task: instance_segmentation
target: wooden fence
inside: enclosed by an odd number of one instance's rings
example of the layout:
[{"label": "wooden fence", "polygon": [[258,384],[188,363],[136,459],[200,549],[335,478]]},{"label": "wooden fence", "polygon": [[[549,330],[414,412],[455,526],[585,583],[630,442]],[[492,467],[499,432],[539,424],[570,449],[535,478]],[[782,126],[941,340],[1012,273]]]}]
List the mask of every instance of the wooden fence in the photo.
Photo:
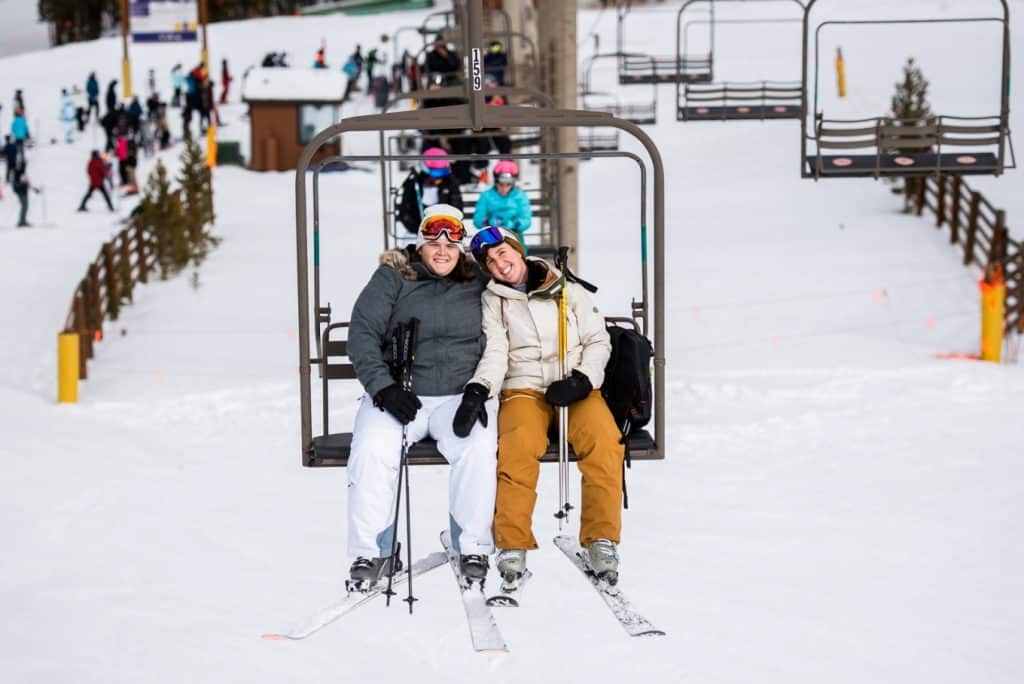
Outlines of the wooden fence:
[{"label": "wooden fence", "polygon": [[135,216],[131,224],[120,232],[110,241],[102,245],[97,256],[88,266],[86,274],[74,292],[62,332],[79,334],[79,379],[87,379],[87,360],[94,356],[94,343],[102,340],[104,319],[117,320],[122,305],[132,301],[135,285],[148,282],[150,274],[157,268],[160,259],[159,248],[168,241],[157,239],[153,232],[146,229],[140,216]]},{"label": "wooden fence", "polygon": [[935,227],[949,226],[950,232],[950,243],[962,245],[964,265],[977,264],[983,268],[997,264],[1001,266],[1006,282],[1005,331],[1024,333],[1024,246],[1010,239],[1004,210],[997,209],[979,192],[971,189],[960,176],[943,175],[938,177],[930,176],[923,182],[916,184],[915,208],[918,215],[922,215],[926,207],[935,214]]}]

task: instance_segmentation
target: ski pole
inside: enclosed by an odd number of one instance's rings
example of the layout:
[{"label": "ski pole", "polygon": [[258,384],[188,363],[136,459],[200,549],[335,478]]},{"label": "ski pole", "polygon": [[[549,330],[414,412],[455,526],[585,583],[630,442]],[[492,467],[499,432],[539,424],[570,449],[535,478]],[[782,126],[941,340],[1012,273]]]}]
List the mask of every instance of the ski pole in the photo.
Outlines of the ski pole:
[{"label": "ski pole", "polygon": [[[569,501],[569,493],[568,446],[567,441],[568,419],[567,407],[562,406],[558,408],[559,420],[559,505],[555,515],[558,520],[559,532],[563,527],[563,523],[567,522],[568,512],[571,508]],[[563,273],[562,289],[559,296],[558,314],[559,356],[560,373],[563,380],[567,377],[567,289],[568,281],[565,276],[568,248],[562,245],[558,250],[556,261],[557,266]]]},{"label": "ski pole", "polygon": [[[398,523],[401,503],[403,478],[404,471],[400,464],[406,461],[407,441],[407,425],[403,423],[399,470],[392,530],[392,540],[389,558],[387,562],[391,564],[386,592],[386,606],[390,607],[390,600],[393,593],[394,557],[397,552],[397,541]],[[399,382],[404,389],[404,361],[407,350],[405,346],[407,342],[406,333],[406,324],[399,322],[393,335],[392,358],[392,369],[398,376]]]},{"label": "ski pole", "polygon": [[[413,603],[417,600],[412,594],[412,565],[411,534],[411,510],[410,479],[408,457],[408,444],[403,447],[400,467],[405,471],[405,500],[407,543],[406,548],[407,553],[408,593],[406,600],[409,607],[409,614],[413,613]],[[409,323],[409,340],[407,360],[405,370],[405,384],[407,390],[412,391],[412,376],[418,339],[419,319],[412,317]]]}]

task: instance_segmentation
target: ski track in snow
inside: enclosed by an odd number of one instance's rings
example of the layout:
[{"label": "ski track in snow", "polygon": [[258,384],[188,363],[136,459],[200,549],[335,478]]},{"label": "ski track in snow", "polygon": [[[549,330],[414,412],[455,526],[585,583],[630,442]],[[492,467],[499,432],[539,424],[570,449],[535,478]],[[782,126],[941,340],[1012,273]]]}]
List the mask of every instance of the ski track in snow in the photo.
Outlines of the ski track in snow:
[{"label": "ski track in snow", "polygon": [[[15,230],[16,201],[5,186],[0,208],[0,417],[0,610],[0,657],[5,682],[433,681],[700,682],[1014,684],[1022,680],[1022,483],[1020,411],[1024,382],[1020,367],[934,359],[936,353],[975,351],[978,340],[976,275],[927,219],[902,215],[887,185],[869,180],[806,182],[797,178],[797,122],[683,124],[674,121],[672,86],[659,86],[659,125],[646,128],[662,151],[667,171],[667,459],[628,470],[630,509],[624,515],[622,587],[667,638],[630,640],[550,542],[530,554],[530,600],[525,608],[496,612],[511,653],[485,657],[468,648],[464,613],[445,571],[416,578],[417,607],[371,605],[300,644],[261,641],[258,635],[339,597],[345,575],[345,471],[300,468],[296,355],[293,174],[215,170],[218,246],[200,269],[198,290],[183,276],[142,286],[97,347],[77,405],[55,405],[55,337],[85,266],[117,226],[95,197],[87,215],[73,212],[85,188],[85,160],[102,136],[93,127],[74,145],[57,144],[59,87],[83,84],[91,68],[106,82],[120,72],[120,42],[108,39],[0,59],[0,94],[24,87],[31,126],[43,145],[30,152],[30,179],[47,190],[31,199],[30,222],[43,223],[42,200],[53,228]],[[337,69],[358,40],[423,20],[424,11],[366,17],[284,18],[212,25],[209,36],[215,78],[226,55],[236,78],[220,137],[249,143],[239,92],[243,70],[270,50],[287,49],[294,64],[306,66],[324,36],[329,64]],[[592,161],[580,165],[581,273],[603,287],[596,297],[604,312],[620,313],[640,294],[635,164]],[[380,178],[358,171],[322,177],[324,295],[341,321],[377,263]],[[855,118],[884,110],[911,42],[884,29],[852,35],[829,29],[822,42],[822,102],[831,116]],[[935,111],[990,114],[998,46],[990,26],[971,25],[913,50],[930,80]],[[765,77],[799,72],[799,29],[781,24],[768,33],[737,25],[717,35],[716,75],[744,81],[753,54]],[[433,550],[446,517],[447,468],[419,468],[412,472],[414,556]],[[638,10],[627,20],[627,48],[671,54],[674,10]],[[135,85],[142,88],[151,65],[166,95],[171,65],[195,61],[195,45],[133,46]],[[1014,170],[1001,177],[968,180],[1008,213],[1011,234],[1023,239],[1024,185]],[[557,471],[545,468],[534,518],[537,539],[552,538]],[[936,0],[906,0],[919,16],[988,15],[994,8]],[[332,427],[348,429],[361,391],[355,385],[331,388]],[[615,43],[615,12],[580,10],[579,36],[596,29],[605,48]],[[844,47],[851,97],[834,98],[831,57],[837,43]],[[845,10],[851,19],[898,10],[875,0]],[[596,89],[615,87],[611,60],[594,74]],[[1024,1],[1011,0],[1012,33],[1024,32]],[[650,87],[619,89],[624,103],[650,98]],[[370,152],[376,138],[353,136],[345,151]],[[761,10],[737,3],[717,9],[722,17]],[[359,98],[343,115],[370,113],[369,101]],[[1011,128],[1024,105],[1015,87]],[[9,129],[9,101],[4,99],[0,128]],[[138,176],[145,179],[155,160],[143,159]],[[174,169],[180,146],[161,157]]]}]

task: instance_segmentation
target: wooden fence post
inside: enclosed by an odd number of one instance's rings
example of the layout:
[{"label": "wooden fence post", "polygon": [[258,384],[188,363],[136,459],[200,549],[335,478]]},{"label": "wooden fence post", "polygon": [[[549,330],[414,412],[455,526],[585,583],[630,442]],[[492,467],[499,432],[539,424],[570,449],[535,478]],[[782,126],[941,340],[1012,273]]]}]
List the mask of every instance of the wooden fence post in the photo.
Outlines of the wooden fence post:
[{"label": "wooden fence post", "polygon": [[[97,334],[102,337],[103,314],[102,309],[102,304],[100,300],[99,268],[94,262],[90,264],[88,274],[88,294],[87,304],[88,326],[95,340]],[[91,359],[92,353],[89,354]]]},{"label": "wooden fence post", "polygon": [[[916,215],[921,216],[925,207],[926,191],[928,182],[928,178],[922,178],[920,183],[914,184],[914,198],[916,209]],[[909,178],[904,181],[910,189]]]},{"label": "wooden fence post", "polygon": [[141,217],[134,221],[136,246],[139,272],[139,282],[144,284],[148,282],[148,272],[145,234]]},{"label": "wooden fence post", "polygon": [[133,294],[134,278],[131,265],[131,259],[130,230],[126,229],[119,233],[119,237],[120,241],[119,246],[118,271],[120,283],[122,299],[129,301],[133,301]]},{"label": "wooden fence post", "polygon": [[1024,335],[1024,243],[1018,243],[1016,256],[1017,262],[1017,288],[1016,292],[1017,304],[1017,332]]},{"label": "wooden fence post", "polygon": [[120,301],[119,296],[118,275],[114,260],[114,249],[113,242],[107,242],[102,246],[104,274],[104,279],[106,287],[106,311],[112,320],[117,320],[119,315]]},{"label": "wooden fence post", "polygon": [[1005,210],[998,209],[994,211],[995,217],[995,223],[990,248],[989,263],[996,263],[1003,264],[1006,258],[1008,237],[1005,222]]},{"label": "wooden fence post", "polygon": [[962,178],[959,176],[954,176],[952,182],[952,190],[950,224],[951,230],[951,244],[956,244],[959,238],[958,234],[960,226],[960,207],[962,192]]},{"label": "wooden fence post", "polygon": [[75,294],[74,307],[74,330],[78,333],[80,341],[79,350],[79,380],[87,380],[87,359],[92,357],[92,337],[86,322],[85,289],[87,281],[83,280]]},{"label": "wooden fence post", "polygon": [[943,175],[937,178],[936,209],[935,207],[936,217],[935,227],[941,228],[945,220],[946,187],[948,177]]},{"label": "wooden fence post", "polygon": [[973,261],[974,256],[973,254],[976,237],[980,200],[980,194],[976,191],[972,191],[971,196],[964,256],[964,265],[970,265]]}]

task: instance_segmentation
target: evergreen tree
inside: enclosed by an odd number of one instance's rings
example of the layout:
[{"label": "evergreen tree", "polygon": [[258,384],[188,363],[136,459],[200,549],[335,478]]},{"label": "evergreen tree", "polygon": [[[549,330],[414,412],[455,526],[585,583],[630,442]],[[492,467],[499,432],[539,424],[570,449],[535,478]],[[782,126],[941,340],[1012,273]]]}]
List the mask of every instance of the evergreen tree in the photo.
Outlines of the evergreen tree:
[{"label": "evergreen tree", "polygon": [[[900,125],[904,125],[909,127],[927,125],[931,110],[927,98],[929,83],[915,62],[914,58],[910,56],[903,68],[903,79],[895,84],[896,90],[891,101],[892,118]],[[926,180],[918,177],[905,177],[902,188],[894,188],[894,192],[904,195],[904,211],[909,213],[912,209],[912,200],[919,192]],[[921,152],[920,147],[906,152]]]},{"label": "evergreen tree", "polygon": [[159,160],[155,169],[148,178],[141,204],[141,219],[150,238],[148,249],[156,254],[161,279],[165,279],[170,275],[179,271],[187,265],[191,253],[185,227],[185,223],[179,191],[172,191],[166,168]]},{"label": "evergreen tree", "polygon": [[215,246],[219,241],[209,230],[215,219],[213,205],[212,176],[206,164],[205,155],[199,144],[193,140],[187,140],[181,156],[181,172],[177,179],[181,188],[182,205],[186,235],[191,248],[192,259],[195,264],[200,264],[207,254],[210,247]]},{"label": "evergreen tree", "polygon": [[895,84],[896,91],[891,101],[892,116],[896,119],[922,119],[929,116],[931,112],[927,98],[929,83],[915,62],[914,58],[910,56],[903,68],[903,80]]}]

